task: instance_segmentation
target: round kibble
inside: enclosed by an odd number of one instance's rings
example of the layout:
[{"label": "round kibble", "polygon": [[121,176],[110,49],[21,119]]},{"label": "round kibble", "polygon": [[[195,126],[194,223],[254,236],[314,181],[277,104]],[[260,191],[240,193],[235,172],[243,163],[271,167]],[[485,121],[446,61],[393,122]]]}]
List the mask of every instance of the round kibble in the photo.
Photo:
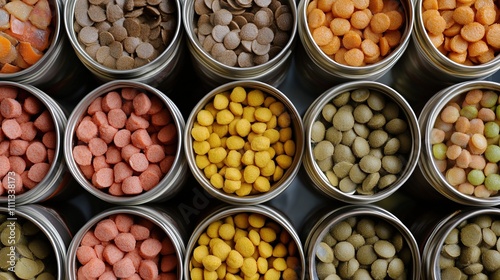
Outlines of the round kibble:
[{"label": "round kibble", "polygon": [[500,147],[498,143],[498,115],[491,112],[491,116],[487,113],[490,109],[498,104],[498,92],[484,89],[473,89],[458,95],[457,99],[447,105],[441,110],[439,118],[434,125],[432,139],[432,155],[435,162],[453,162],[453,164],[444,165],[441,171],[450,185],[456,186],[459,191],[467,195],[486,198],[497,194],[500,182],[497,180],[498,168],[491,169],[492,164],[496,165],[500,160]]},{"label": "round kibble", "polygon": [[[191,130],[191,135],[193,139],[193,149],[197,155],[196,160],[197,167],[201,169],[212,186],[228,194],[233,194],[240,197],[268,192],[276,182],[280,180],[287,169],[291,167],[296,148],[289,114],[284,104],[260,90],[239,87],[235,87],[228,92],[216,94],[209,102],[205,108],[212,107],[214,112],[204,109],[196,113],[196,120]],[[330,142],[326,141],[317,148],[317,154],[333,155],[333,146]],[[210,141],[210,131],[215,131],[215,126],[227,126],[228,129],[217,135],[218,141]],[[198,143],[208,140],[208,150],[201,149]],[[321,127],[318,122],[318,139],[325,137],[321,135]],[[241,115],[233,111],[238,106]],[[224,138],[224,144],[219,140]],[[210,167],[213,171],[207,172]]]},{"label": "round kibble", "polygon": [[[332,225],[326,235],[322,238],[323,242],[319,242],[316,246],[316,263],[315,270],[316,274],[319,279],[373,279],[395,279],[407,272],[411,262],[408,258],[409,249],[406,244],[397,240],[403,240],[400,233],[395,230],[392,226],[383,221],[370,217],[351,217]],[[334,254],[333,261],[329,254],[330,249]]]}]

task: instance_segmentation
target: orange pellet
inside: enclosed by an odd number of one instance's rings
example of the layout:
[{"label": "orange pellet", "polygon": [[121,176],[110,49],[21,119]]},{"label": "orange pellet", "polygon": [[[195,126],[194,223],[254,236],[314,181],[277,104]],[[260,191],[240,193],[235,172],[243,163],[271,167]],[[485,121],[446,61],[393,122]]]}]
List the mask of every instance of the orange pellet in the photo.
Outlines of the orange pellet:
[{"label": "orange pellet", "polygon": [[362,40],[360,35],[357,33],[353,31],[348,31],[343,37],[342,42],[343,46],[347,49],[359,48]]},{"label": "orange pellet", "polygon": [[321,10],[326,13],[327,12],[331,11],[332,6],[334,2],[334,0],[318,0],[317,3],[317,8]]},{"label": "orange pellet", "polygon": [[351,28],[351,24],[349,21],[349,20],[341,18],[335,18],[331,21],[330,26],[330,28],[335,36],[342,36],[348,32]]},{"label": "orange pellet", "polygon": [[362,51],[359,49],[355,48],[353,49],[347,50],[345,54],[344,55],[344,59],[347,64],[347,65],[354,66],[359,66],[363,65],[364,56]]},{"label": "orange pellet", "polygon": [[363,10],[358,10],[353,13],[350,19],[350,22],[353,27],[358,29],[362,29],[366,28],[369,24],[371,19],[368,13]]},{"label": "orange pellet", "polygon": [[390,19],[388,15],[384,13],[378,13],[374,14],[370,22],[370,26],[372,30],[376,33],[382,33],[389,29],[390,23]]},{"label": "orange pellet", "polygon": [[308,13],[307,18],[308,24],[310,28],[317,28],[324,25],[325,19],[325,12],[318,8],[315,9],[311,10],[312,11]]},{"label": "orange pellet", "polygon": [[352,1],[350,0],[337,0],[333,3],[332,8],[332,12],[335,17],[345,18],[347,19],[351,17],[351,16],[354,11],[354,5]]},{"label": "orange pellet", "polygon": [[366,56],[371,57],[377,56],[380,55],[380,49],[377,44],[376,44],[372,41],[368,39],[365,39],[361,44],[361,49]]},{"label": "orange pellet", "polygon": [[483,25],[477,22],[473,22],[463,26],[460,33],[464,39],[470,42],[475,42],[480,40],[485,34],[485,29]]},{"label": "orange pellet", "polygon": [[312,36],[313,36],[314,41],[320,46],[322,46],[326,45],[333,40],[333,36],[334,36],[330,28],[329,28],[325,26],[321,26],[313,30]]},{"label": "orange pellet", "polygon": [[465,25],[473,22],[474,20],[474,15],[475,17],[474,11],[471,7],[467,6],[458,6],[453,12],[453,20],[457,23],[463,25]]}]

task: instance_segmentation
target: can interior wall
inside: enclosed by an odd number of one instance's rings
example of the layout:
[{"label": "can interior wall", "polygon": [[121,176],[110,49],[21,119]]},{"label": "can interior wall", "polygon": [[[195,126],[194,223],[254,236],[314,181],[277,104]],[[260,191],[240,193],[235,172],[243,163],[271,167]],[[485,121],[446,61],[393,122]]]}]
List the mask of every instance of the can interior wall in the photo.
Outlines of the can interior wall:
[{"label": "can interior wall", "polygon": [[278,87],[285,79],[292,62],[292,54],[296,44],[297,22],[297,10],[295,0],[287,0],[293,16],[293,28],[290,32],[290,39],[280,52],[274,58],[263,64],[250,67],[234,67],[228,66],[216,60],[203,49],[194,31],[195,17],[195,0],[185,0],[183,8],[183,23],[187,37],[187,46],[189,50],[191,61],[197,74],[201,79],[205,86],[211,88],[234,81],[241,81],[254,80],[261,81],[273,86]]},{"label": "can interior wall", "polygon": [[328,57],[314,41],[307,22],[307,8],[310,0],[300,0],[298,8],[298,31],[300,40],[302,44],[298,48],[299,55],[297,57],[296,69],[304,84],[323,90],[327,89],[338,84],[356,80],[363,80],[374,81],[380,78],[390,71],[406,50],[410,40],[414,24],[414,6],[412,0],[402,0],[401,2],[405,18],[404,20],[405,28],[401,35],[400,44],[386,57],[377,63],[356,67],[341,64]]},{"label": "can interior wall", "polygon": [[186,247],[186,252],[183,265],[185,280],[190,280],[190,264],[193,251],[198,244],[198,240],[200,236],[207,228],[211,223],[224,218],[242,213],[247,213],[251,214],[253,213],[262,215],[277,223],[285,230],[289,233],[293,241],[297,246],[298,256],[300,260],[301,270],[298,274],[298,279],[305,279],[306,268],[304,252],[300,238],[291,223],[285,215],[274,208],[270,206],[260,204],[258,205],[236,206],[225,205],[219,206],[208,213],[202,219],[196,226],[190,237]]},{"label": "can interior wall", "polygon": [[[197,104],[192,110],[186,122],[186,129],[183,134],[184,144],[184,149],[189,167],[196,180],[209,194],[218,199],[231,204],[248,205],[262,203],[268,201],[282,193],[292,182],[299,171],[301,163],[304,147],[302,118],[293,104],[282,92],[272,86],[260,81],[233,81],[220,86],[207,93]],[[293,137],[296,147],[296,151],[291,165],[285,172],[280,180],[272,185],[270,190],[265,193],[241,197],[234,194],[228,194],[221,190],[215,188],[205,176],[202,170],[197,167],[195,159],[196,157],[193,148],[193,140],[191,134],[191,129],[196,121],[197,113],[205,107],[205,105],[213,99],[215,95],[231,90],[238,86],[248,89],[258,89],[282,102],[285,106],[290,115],[293,131]]]},{"label": "can interior wall", "polygon": [[432,187],[443,196],[448,199],[457,203],[473,206],[492,206],[500,204],[500,196],[497,195],[489,198],[478,198],[472,195],[467,195],[460,192],[448,182],[444,176],[439,170],[434,161],[432,146],[430,143],[431,133],[437,118],[442,110],[449,102],[454,100],[463,94],[470,90],[477,89],[488,89],[500,92],[500,84],[489,81],[467,81],[446,88],[436,93],[425,105],[418,120],[419,125],[422,131],[421,146],[422,144],[422,153],[418,160],[418,166],[420,171],[412,176],[423,176],[428,183],[414,187],[423,188]]},{"label": "can interior wall", "polygon": [[[69,170],[79,184],[87,191],[101,200],[114,204],[127,205],[136,205],[151,202],[158,202],[167,200],[171,198],[180,191],[187,178],[188,167],[183,149],[182,138],[184,131],[185,123],[182,115],[180,111],[177,107],[167,96],[157,89],[149,85],[139,82],[120,80],[116,80],[103,84],[85,96],[75,108],[68,119],[68,125],[65,134],[64,143],[65,157]],[[72,153],[74,144],[76,140],[75,133],[77,125],[83,117],[88,107],[94,99],[111,91],[125,87],[130,87],[139,89],[154,95],[162,100],[169,111],[174,123],[176,127],[176,137],[177,145],[175,153],[175,159],[169,171],[153,189],[138,195],[130,196],[113,196],[102,191],[93,186],[83,175],[74,159]]]},{"label": "can interior wall", "polygon": [[177,275],[176,279],[183,279],[183,262],[186,249],[184,241],[186,239],[185,230],[181,224],[177,223],[180,218],[172,216],[168,211],[164,211],[162,208],[150,206],[124,206],[120,207],[114,207],[103,211],[94,216],[76,233],[68,247],[67,253],[66,270],[66,280],[78,280],[77,273],[77,251],[86,233],[100,221],[113,215],[122,214],[127,214],[148,220],[165,232],[167,237],[169,237],[174,247],[177,261]]},{"label": "can interior wall", "polygon": [[122,70],[112,69],[101,64],[96,61],[87,53],[79,42],[74,27],[76,1],[69,1],[64,7],[64,22],[67,35],[76,55],[83,65],[99,80],[104,83],[115,80],[127,80],[141,82],[158,88],[166,92],[170,91],[174,85],[184,58],[184,33],[182,28],[181,9],[181,4],[180,0],[168,0],[175,2],[177,20],[176,20],[175,31],[168,46],[158,57],[145,65],[127,70]]},{"label": "can interior wall", "polygon": [[498,55],[492,60],[487,63],[471,66],[457,63],[451,60],[441,53],[431,42],[424,27],[424,23],[422,18],[423,0],[417,0],[415,3],[415,25],[410,44],[407,50],[395,66],[391,72],[393,80],[392,86],[404,95],[417,108],[421,108],[430,97],[437,92],[445,88],[461,82],[486,78],[492,75],[500,69],[500,56]]},{"label": "can interior wall", "polygon": [[[57,196],[62,195],[68,191],[67,187],[70,181],[70,176],[63,155],[63,137],[67,122],[67,118],[62,108],[55,100],[39,89],[30,85],[25,85],[13,82],[0,81],[0,86],[7,86],[14,87],[27,92],[36,98],[46,107],[54,123],[54,129],[56,137],[56,146],[54,150],[54,159],[45,177],[32,189],[26,192],[20,194],[16,194],[16,204],[21,205],[31,203],[37,203],[45,201]],[[9,201],[8,196],[0,196],[0,203],[5,204]]]},{"label": "can interior wall", "polygon": [[[364,204],[379,201],[388,197],[399,189],[408,179],[413,172],[417,164],[419,158],[421,145],[420,140],[420,128],[418,124],[417,119],[411,107],[399,93],[388,86],[378,82],[372,81],[352,81],[335,86],[321,94],[309,107],[304,115],[305,139],[306,139],[303,165],[309,177],[313,182],[313,186],[325,194],[333,198],[347,203]],[[314,123],[321,115],[322,108],[334,98],[338,95],[361,88],[365,88],[379,92],[397,104],[406,117],[411,135],[412,143],[411,151],[406,160],[406,164],[403,171],[398,177],[397,181],[384,190],[372,195],[358,195],[354,193],[347,193],[343,192],[337,187],[332,185],[324,173],[319,167],[315,160],[311,143],[313,126]]]},{"label": "can interior wall", "polygon": [[304,242],[304,251],[306,258],[307,272],[306,279],[314,280],[318,279],[316,271],[316,250],[325,235],[329,232],[331,227],[349,218],[362,217],[369,217],[386,222],[395,228],[403,237],[411,253],[411,274],[407,275],[408,279],[419,280],[421,279],[422,268],[420,251],[417,243],[412,233],[395,215],[384,209],[378,206],[372,205],[346,205],[333,210],[329,211],[320,216],[314,218],[311,222],[312,225]]}]

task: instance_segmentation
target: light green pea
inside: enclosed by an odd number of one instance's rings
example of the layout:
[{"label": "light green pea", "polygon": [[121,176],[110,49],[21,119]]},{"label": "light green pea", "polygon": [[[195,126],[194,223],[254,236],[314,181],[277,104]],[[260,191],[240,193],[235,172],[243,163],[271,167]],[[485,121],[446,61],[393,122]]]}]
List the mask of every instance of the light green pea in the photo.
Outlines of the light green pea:
[{"label": "light green pea", "polygon": [[486,188],[491,191],[496,191],[500,190],[500,175],[495,173],[491,174],[489,174],[486,178],[484,183]]},{"label": "light green pea", "polygon": [[472,105],[467,105],[463,107],[462,108],[460,111],[460,115],[465,117],[469,119],[469,120],[473,119],[477,117],[478,111],[476,107]]},{"label": "light green pea", "polygon": [[480,105],[484,107],[490,108],[496,105],[498,99],[498,95],[493,91],[489,90],[483,92],[483,96],[480,102]]},{"label": "light green pea", "polygon": [[495,122],[488,122],[485,124],[484,131],[484,135],[488,138],[493,138],[499,135],[500,130],[500,126]]},{"label": "light green pea", "polygon": [[432,152],[435,159],[440,160],[445,160],[446,158],[447,147],[446,144],[442,143],[437,143],[432,146]]},{"label": "light green pea", "polygon": [[498,163],[496,162],[500,161],[500,146],[496,145],[488,145],[484,153],[484,154],[486,158],[489,162]]},{"label": "light green pea", "polygon": [[467,179],[472,185],[477,186],[483,183],[485,179],[485,177],[484,173],[480,170],[474,169],[475,170],[471,170],[467,175]]}]

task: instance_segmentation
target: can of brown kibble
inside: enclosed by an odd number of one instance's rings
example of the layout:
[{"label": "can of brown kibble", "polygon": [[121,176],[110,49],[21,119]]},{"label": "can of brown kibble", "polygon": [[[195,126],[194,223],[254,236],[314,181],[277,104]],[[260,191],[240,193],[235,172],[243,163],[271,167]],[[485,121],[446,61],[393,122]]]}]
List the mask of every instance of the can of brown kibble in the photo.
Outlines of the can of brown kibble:
[{"label": "can of brown kibble", "polygon": [[383,208],[373,205],[347,205],[327,212],[311,220],[312,225],[307,233],[307,237],[304,242],[304,252],[306,257],[307,273],[306,279],[410,279],[416,280],[421,279],[421,257],[418,245],[412,233],[401,221],[398,217]]},{"label": "can of brown kibble", "polygon": [[164,94],[154,87],[139,82],[119,80],[106,83],[89,93],[75,108],[68,119],[68,125],[65,132],[64,145],[66,161],[70,172],[84,189],[101,200],[114,204],[127,205],[136,205],[151,202],[157,202],[169,199],[179,192],[187,177],[188,168],[183,150],[182,137],[185,124],[182,114],[175,104]]},{"label": "can of brown kibble", "polygon": [[416,190],[416,194],[425,190],[429,193],[428,198],[442,199],[444,197],[457,203],[473,206],[492,206],[500,204],[500,197],[498,193],[500,187],[498,165],[497,150],[500,150],[498,139],[498,98],[500,94],[500,84],[488,81],[469,81],[445,88],[434,95],[424,106],[418,121],[422,131],[422,152],[418,161],[418,166],[410,181],[416,185],[408,190]]},{"label": "can of brown kibble", "polygon": [[499,273],[498,266],[500,259],[500,251],[497,241],[500,235],[500,209],[491,207],[481,207],[477,208],[466,208],[443,216],[429,228],[429,221],[419,221],[424,226],[420,229],[429,229],[422,244],[422,276],[426,279],[456,279],[465,275],[479,279],[494,279],[498,277]]},{"label": "can of brown kibble", "polygon": [[183,33],[181,17],[181,3],[177,0],[170,0],[134,2],[133,1],[115,2],[107,5],[108,1],[101,1],[97,4],[91,3],[87,0],[68,1],[64,9],[65,28],[71,43],[79,59],[99,80],[106,82],[119,79],[136,81],[148,84],[167,92],[172,88],[182,63],[183,57]]},{"label": "can of brown kibble", "polygon": [[[467,7],[461,7],[453,2],[447,3],[448,6],[438,7],[429,3],[431,1],[419,0],[415,2],[415,25],[411,42],[406,52],[394,68],[393,74],[393,86],[406,97],[418,111],[424,106],[426,101],[434,94],[444,88],[461,82],[487,78],[500,69],[500,58],[498,50],[498,31],[500,26],[496,20],[491,21],[490,16],[483,16],[493,10],[497,10],[500,6],[495,2],[490,2],[485,6],[482,1],[471,1],[471,5]],[[453,14],[456,9],[458,15],[462,13],[464,22],[455,23]],[[476,26],[478,38],[466,37],[470,30],[474,30]],[[469,16],[473,9],[481,9],[476,18]],[[428,15],[433,15],[433,20],[426,22]]]},{"label": "can of brown kibble", "polygon": [[66,191],[71,178],[65,163],[63,153],[63,137],[67,120],[65,113],[57,102],[41,90],[33,86],[3,81],[0,85],[1,116],[3,120],[0,126],[1,131],[0,136],[1,141],[0,148],[0,178],[3,186],[1,190],[0,203],[5,204],[10,203],[13,196],[16,204],[40,203],[56,197]]},{"label": "can of brown kibble", "polygon": [[29,278],[56,279],[61,280],[65,279],[66,269],[66,251],[71,241],[72,233],[65,223],[64,220],[57,212],[50,208],[35,204],[14,207],[10,206],[0,208],[0,215],[2,222],[2,243],[0,251],[4,257],[2,265],[0,269],[0,275],[8,279],[16,279]]},{"label": "can of brown kibble", "polygon": [[260,1],[211,1],[189,0],[184,2],[183,11],[183,24],[188,38],[187,44],[195,70],[207,86],[213,87],[236,80],[258,80],[277,87],[284,81],[292,60],[292,54],[295,44],[295,36],[297,28],[296,5],[294,1],[286,0]]},{"label": "can of brown kibble", "polygon": [[351,81],[333,87],[325,92],[314,101],[304,115],[305,139],[305,149],[303,165],[315,188],[332,198],[349,203],[364,204],[375,202],[387,198],[406,183],[416,166],[420,155],[420,129],[415,115],[409,104],[397,91],[382,83],[371,81]]},{"label": "can of brown kibble", "polygon": [[301,0],[298,7],[298,30],[301,43],[297,50],[296,62],[296,69],[303,82],[310,86],[325,90],[340,83],[356,80],[377,80],[386,74],[400,58],[408,46],[413,28],[414,14],[413,2],[409,0],[385,1],[343,1],[328,5],[324,2],[315,0]]}]

